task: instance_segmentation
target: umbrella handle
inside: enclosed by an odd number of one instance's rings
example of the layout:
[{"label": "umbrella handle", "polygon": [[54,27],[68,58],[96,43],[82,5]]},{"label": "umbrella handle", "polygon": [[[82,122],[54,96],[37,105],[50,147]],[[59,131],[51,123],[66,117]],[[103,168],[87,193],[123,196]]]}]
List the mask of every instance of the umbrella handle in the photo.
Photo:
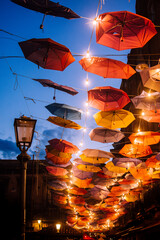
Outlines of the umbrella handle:
[{"label": "umbrella handle", "polygon": [[43,24],[46,16],[46,12],[43,16],[42,22],[40,26],[40,29],[43,29],[44,25]]}]

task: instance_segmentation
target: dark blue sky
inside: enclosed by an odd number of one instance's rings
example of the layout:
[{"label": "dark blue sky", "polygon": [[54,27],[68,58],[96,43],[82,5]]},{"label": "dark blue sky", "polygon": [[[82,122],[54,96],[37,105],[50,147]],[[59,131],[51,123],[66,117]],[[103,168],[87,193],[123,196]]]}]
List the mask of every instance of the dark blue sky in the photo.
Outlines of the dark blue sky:
[{"label": "dark blue sky", "polygon": [[[46,121],[50,114],[45,106],[53,102],[54,89],[45,88],[37,82],[34,81],[30,78],[46,78],[61,84],[70,86],[76,88],[80,93],[74,97],[65,93],[58,91],[56,93],[56,98],[58,103],[65,103],[80,108],[84,111],[85,107],[84,103],[87,99],[85,81],[87,74],[78,62],[83,57],[75,57],[76,61],[66,68],[63,72],[52,70],[38,69],[37,65],[23,58],[14,58],[0,59],[0,94],[1,98],[0,107],[1,111],[0,122],[0,159],[15,159],[19,151],[15,145],[15,140],[13,124],[15,118],[19,117],[23,114],[27,116],[34,116],[37,120],[36,131],[38,134],[34,134],[38,140],[34,139],[30,154],[34,154],[37,145],[40,149],[40,159],[44,159],[45,154],[44,150],[48,140],[61,137],[62,129]],[[24,56],[18,44],[21,41],[33,38],[50,38],[68,47],[73,54],[85,54],[88,48],[91,36],[93,26],[90,20],[84,18],[69,20],[63,18],[47,16],[44,22],[44,30],[42,31],[39,27],[42,21],[43,15],[40,13],[26,9],[15,4],[8,0],[2,1],[0,17],[1,29],[19,36],[18,38],[0,31],[0,56]],[[79,15],[83,17],[94,19],[97,10],[98,0],[65,0],[58,2],[62,5],[69,7]],[[99,10],[99,14],[109,12],[127,10],[135,13],[135,0],[105,0],[105,4]],[[90,108],[90,115],[87,120],[87,131],[85,135],[84,145],[81,149],[90,148],[100,148],[108,151],[113,146],[109,145],[98,144],[90,141],[88,134],[91,129],[97,126],[93,118],[93,114],[97,112],[96,109]],[[119,88],[121,81],[120,79],[105,79],[93,74],[88,74],[90,84],[89,89],[98,86],[111,86]],[[93,36],[91,43],[90,51],[93,56],[96,55],[128,53],[128,51],[119,52],[96,43],[95,34],[95,30]],[[71,141],[78,146],[82,138],[82,131],[71,130],[69,129],[64,131],[64,139]],[[118,56],[113,58],[122,61],[126,63],[127,58]],[[77,121],[80,125],[84,126],[84,113],[81,121]],[[23,97],[34,98],[36,103]],[[17,79],[13,72],[17,74]]]}]

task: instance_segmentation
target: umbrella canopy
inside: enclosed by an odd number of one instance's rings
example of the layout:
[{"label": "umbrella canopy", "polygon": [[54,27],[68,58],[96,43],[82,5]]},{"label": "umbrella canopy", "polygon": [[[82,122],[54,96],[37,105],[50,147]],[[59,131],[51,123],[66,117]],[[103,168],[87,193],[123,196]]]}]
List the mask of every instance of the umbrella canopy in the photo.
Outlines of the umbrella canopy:
[{"label": "umbrella canopy", "polygon": [[145,69],[144,70],[140,72],[141,78],[144,86],[150,89],[152,89],[156,91],[159,91],[160,93],[160,64],[156,65],[152,67]]},{"label": "umbrella canopy", "polygon": [[138,117],[148,122],[152,122],[159,123],[160,121],[160,108],[159,110],[158,109],[154,110],[143,110],[143,115]]},{"label": "umbrella canopy", "polygon": [[158,132],[146,131],[144,132],[140,132],[134,133],[129,136],[129,141],[130,139],[131,143],[136,144],[151,145],[159,143],[160,139],[160,133]]},{"label": "umbrella canopy", "polygon": [[99,125],[110,129],[123,128],[127,127],[129,124],[135,120],[135,118],[132,113],[126,110],[122,109],[121,110],[109,111],[101,111],[97,113],[93,116],[98,126]]},{"label": "umbrella canopy", "polygon": [[87,192],[88,191],[82,188],[79,188],[75,186],[72,186],[74,187],[70,187],[68,190],[69,195],[70,194],[77,195],[85,195]]},{"label": "umbrella canopy", "polygon": [[89,134],[90,139],[93,141],[95,141],[99,142],[104,143],[119,142],[121,139],[125,137],[125,136],[122,132],[117,130],[113,130],[101,127],[97,127],[97,128],[91,130]]},{"label": "umbrella canopy", "polygon": [[135,108],[142,109],[151,110],[160,109],[160,93],[158,92],[148,93],[144,91],[142,91],[142,93],[140,95],[133,98],[131,100],[133,103],[135,107]]},{"label": "umbrella canopy", "polygon": [[104,166],[110,171],[116,173],[120,173],[121,174],[122,173],[123,174],[127,172],[128,170],[126,168],[122,167],[115,166],[111,160],[110,162],[109,162]]},{"label": "umbrella canopy", "polygon": [[146,146],[133,144],[125,144],[123,148],[119,151],[119,153],[127,157],[133,158],[137,158],[146,156],[152,154],[152,150],[151,150],[150,146]]},{"label": "umbrella canopy", "polygon": [[90,172],[84,171],[78,168],[79,165],[82,165],[80,164],[76,165],[78,166],[73,166],[72,170],[73,172],[73,176],[82,180],[90,178],[92,178],[93,174],[93,172]]},{"label": "umbrella canopy", "polygon": [[127,94],[122,90],[108,86],[106,87],[96,87],[88,91],[88,102],[89,106],[90,106],[103,111],[109,111],[121,109],[130,102],[130,100]]},{"label": "umbrella canopy", "polygon": [[58,167],[51,166],[47,166],[46,168],[49,173],[55,176],[65,176],[68,172],[66,169]]},{"label": "umbrella canopy", "polygon": [[46,87],[50,87],[56,89],[67,93],[73,96],[79,93],[74,89],[71,87],[66,86],[64,85],[60,85],[48,79],[37,79],[33,78],[33,80],[39,82],[42,86]]},{"label": "umbrella canopy", "polygon": [[42,0],[26,0],[28,1],[20,0],[10,0],[13,2],[19,5],[29,9],[32,10],[42,13],[46,14],[44,15],[49,15],[58,17],[62,17],[68,19],[80,18],[80,16],[79,16],[69,8],[59,4],[58,2],[56,3],[49,0],[46,1]]},{"label": "umbrella canopy", "polygon": [[82,127],[78,124],[70,120],[59,117],[56,117],[50,116],[47,120],[52,123],[61,127],[67,128],[71,128],[76,130],[80,130]]},{"label": "umbrella canopy", "polygon": [[142,161],[136,158],[114,158],[112,161],[115,166],[126,168],[134,167],[135,166],[142,162]]},{"label": "umbrella canopy", "polygon": [[137,14],[126,11],[121,11],[117,12],[112,12],[104,13],[98,16],[97,20],[96,31],[96,42],[98,43],[117,50],[121,50],[137,48],[143,47],[157,32],[154,25],[151,20],[148,19]]},{"label": "umbrella canopy", "polygon": [[136,73],[136,71],[129,65],[117,60],[107,58],[97,57],[90,57],[88,58],[84,58],[79,61],[79,62],[82,66],[84,70],[91,73],[96,74],[105,78],[120,78],[127,79],[131,77],[132,75]]},{"label": "umbrella canopy", "polygon": [[112,153],[96,149],[86,149],[81,152],[87,156],[87,157],[91,157],[104,158],[110,158],[114,157]]},{"label": "umbrella canopy", "polygon": [[80,188],[88,188],[92,180],[92,178],[83,179],[79,179],[79,178],[73,176],[72,179],[73,184]]},{"label": "umbrella canopy", "polygon": [[66,153],[58,151],[50,145],[46,145],[46,152],[50,153],[54,156],[57,156],[61,158],[70,158],[71,160],[72,154],[70,153]]},{"label": "umbrella canopy", "polygon": [[71,157],[70,158],[66,158],[62,157],[64,158],[56,156],[51,153],[50,154],[47,150],[46,152],[46,156],[47,160],[51,161],[53,164],[58,165],[56,164],[61,165],[62,165],[66,164],[70,161]]},{"label": "umbrella canopy", "polygon": [[110,159],[109,158],[97,157],[88,157],[84,154],[81,154],[80,157],[82,160],[83,161],[87,162],[88,163],[97,164],[101,164],[106,162]]},{"label": "umbrella canopy", "polygon": [[146,168],[148,167],[144,168],[132,167],[129,169],[130,173],[134,176],[134,178],[141,180],[148,180],[152,178],[152,174],[153,172],[151,168]]},{"label": "umbrella canopy", "polygon": [[156,155],[153,156],[147,159],[145,163],[146,163],[146,166],[152,168],[157,168],[160,163],[160,161],[156,159]]},{"label": "umbrella canopy", "polygon": [[56,42],[49,38],[39,39],[34,38],[26,41],[19,42],[19,45],[26,59],[27,59],[41,67],[47,69],[57,70],[62,71],[69,65],[73,62],[75,61],[69,49],[65,46]]},{"label": "umbrella canopy", "polygon": [[58,180],[54,180],[50,182],[49,183],[50,188],[52,188],[54,190],[62,191],[66,189],[67,189],[67,184],[65,182]]},{"label": "umbrella canopy", "polygon": [[57,162],[57,164],[50,160],[51,159],[46,158],[45,159],[49,165],[50,164],[52,166],[66,168],[71,168],[72,164],[71,161],[69,161],[63,164],[58,164]]},{"label": "umbrella canopy", "polygon": [[52,113],[52,114],[62,118],[73,120],[80,120],[81,118],[81,110],[75,107],[70,106],[65,104],[55,103],[51,103],[53,104],[48,104],[50,105],[45,106],[50,113]]},{"label": "umbrella canopy", "polygon": [[106,190],[103,190],[95,186],[95,187],[89,190],[89,193],[93,198],[97,200],[101,200],[106,198],[108,196],[109,192],[106,188]]},{"label": "umbrella canopy", "polygon": [[57,139],[56,138],[48,141],[52,147],[56,149],[58,151],[67,153],[71,153],[73,154],[78,152],[79,151],[78,147],[74,145],[70,142],[66,141],[67,140]]},{"label": "umbrella canopy", "polygon": [[80,170],[88,172],[98,172],[102,169],[101,168],[93,165],[88,165],[81,164],[77,165],[77,168]]}]

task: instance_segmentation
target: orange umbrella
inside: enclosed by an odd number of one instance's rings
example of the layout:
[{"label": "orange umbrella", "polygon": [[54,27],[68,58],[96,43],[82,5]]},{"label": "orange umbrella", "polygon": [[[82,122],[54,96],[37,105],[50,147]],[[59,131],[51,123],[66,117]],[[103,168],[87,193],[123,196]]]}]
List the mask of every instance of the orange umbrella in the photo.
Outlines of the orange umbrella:
[{"label": "orange umbrella", "polygon": [[146,160],[146,162],[145,162],[147,167],[154,168],[160,164],[157,163],[160,163],[160,160],[159,162],[156,158],[156,155],[155,155],[151,157]]},{"label": "orange umbrella", "polygon": [[58,151],[55,149],[50,145],[46,145],[46,150],[47,152],[53,154],[51,155],[57,156],[61,158],[71,158],[72,156],[72,154],[70,153],[66,153]]},{"label": "orange umbrella", "polygon": [[96,74],[105,78],[120,78],[127,79],[131,77],[132,75],[136,73],[134,69],[129,65],[117,60],[99,57],[91,57],[87,58],[84,58],[79,61],[79,62],[82,66],[84,70],[91,73]]},{"label": "orange umbrella", "polygon": [[160,121],[160,109],[155,109],[157,110],[143,110],[142,114],[143,115],[138,117],[142,119],[143,119],[148,122],[152,122],[159,123]]},{"label": "orange umbrella", "polygon": [[146,146],[146,145],[150,145],[157,144],[160,140],[160,133],[158,132],[147,131],[143,132],[140,132],[134,133],[130,135],[129,140],[132,142],[130,143],[137,144],[142,144]]},{"label": "orange umbrella", "polygon": [[58,151],[68,153],[73,153],[73,154],[78,152],[79,151],[78,147],[74,145],[70,142],[66,141],[67,140],[57,139],[56,138],[48,141],[52,147],[56,149]]},{"label": "orange umbrella", "polygon": [[77,197],[74,196],[70,197],[70,198],[69,202],[70,200],[70,204],[80,205],[84,205],[85,204],[85,200],[81,197]]},{"label": "orange umbrella", "polygon": [[133,144],[125,144],[123,148],[119,151],[119,153],[127,157],[133,158],[137,158],[146,156],[152,154],[152,150],[151,150],[150,146],[146,146]]},{"label": "orange umbrella", "polygon": [[46,168],[48,172],[55,176],[63,176],[67,175],[68,171],[66,169],[58,167],[51,166],[47,166]]},{"label": "orange umbrella", "polygon": [[153,172],[151,168],[142,168],[132,167],[129,169],[130,173],[134,176],[134,178],[142,180],[148,180],[152,178],[152,174]]},{"label": "orange umbrella", "polygon": [[85,195],[87,192],[85,189],[76,187],[75,185],[74,187],[72,187],[68,189],[68,193],[75,195]]},{"label": "orange umbrella", "polygon": [[104,200],[107,205],[113,206],[119,204],[120,199],[117,197],[108,197]]},{"label": "orange umbrella", "polygon": [[73,184],[79,187],[80,188],[88,188],[92,180],[92,178],[88,179],[89,178],[85,179],[82,179],[84,180],[74,177],[73,175],[72,180]]},{"label": "orange umbrella", "polygon": [[104,111],[111,111],[121,109],[130,102],[130,100],[127,94],[123,90],[115,88],[108,86],[104,86],[106,87],[96,87],[88,91],[88,102],[90,106],[98,109]]},{"label": "orange umbrella", "polygon": [[116,187],[112,187],[111,190],[111,192],[107,195],[110,196],[120,196],[127,193],[128,191],[129,190],[124,190],[123,188],[119,186],[114,186]]},{"label": "orange umbrella", "polygon": [[59,164],[59,165],[68,163],[69,162],[71,158],[62,158],[54,155],[46,151],[46,155],[47,159],[48,159],[55,164]]}]

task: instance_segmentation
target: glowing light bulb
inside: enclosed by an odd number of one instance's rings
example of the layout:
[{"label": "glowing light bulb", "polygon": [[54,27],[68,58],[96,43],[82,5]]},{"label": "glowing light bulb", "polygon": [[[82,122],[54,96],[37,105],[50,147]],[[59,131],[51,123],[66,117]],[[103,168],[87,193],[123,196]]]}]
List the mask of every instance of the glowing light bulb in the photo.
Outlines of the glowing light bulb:
[{"label": "glowing light bulb", "polygon": [[83,128],[83,132],[86,132],[88,130],[85,128]]},{"label": "glowing light bulb", "polygon": [[85,83],[88,87],[89,84],[88,77],[85,82]]},{"label": "glowing light bulb", "polygon": [[152,96],[150,95],[152,94],[148,93],[148,97]]},{"label": "glowing light bulb", "polygon": [[87,100],[85,103],[86,107],[87,106],[89,105]]},{"label": "glowing light bulb", "polygon": [[139,127],[137,131],[140,132],[140,128]]},{"label": "glowing light bulb", "polygon": [[88,50],[85,57],[87,58],[91,57],[90,56],[89,50]]},{"label": "glowing light bulb", "polygon": [[142,116],[146,115],[144,114],[146,113],[142,112]]},{"label": "glowing light bulb", "polygon": [[95,26],[97,22],[97,18],[96,17],[93,21],[93,25]]},{"label": "glowing light bulb", "polygon": [[86,113],[88,116],[90,114],[87,108]]},{"label": "glowing light bulb", "polygon": [[79,145],[82,146],[83,146],[83,141],[81,141]]}]

